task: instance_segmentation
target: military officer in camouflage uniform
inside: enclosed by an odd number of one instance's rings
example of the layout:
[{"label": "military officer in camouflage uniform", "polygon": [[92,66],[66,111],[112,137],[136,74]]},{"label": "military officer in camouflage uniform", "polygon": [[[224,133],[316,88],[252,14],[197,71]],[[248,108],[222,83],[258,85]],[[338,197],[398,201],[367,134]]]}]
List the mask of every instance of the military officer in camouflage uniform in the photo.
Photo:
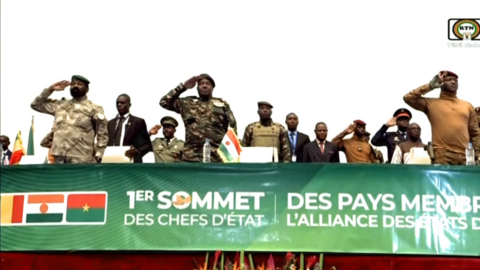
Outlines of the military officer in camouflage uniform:
[{"label": "military officer in camouflage uniform", "polygon": [[[203,147],[206,139],[209,138],[212,150],[211,157],[211,162],[222,162],[217,150],[230,125],[236,131],[236,120],[228,103],[220,98],[211,97],[215,84],[214,79],[207,74],[200,74],[202,75],[192,77],[169,92],[160,99],[160,106],[164,108],[181,114],[185,126],[186,136],[182,160],[189,162],[201,162],[203,159]],[[179,96],[188,89],[193,88],[197,83],[198,96],[191,96],[180,98]]]},{"label": "military officer in camouflage uniform", "polygon": [[[63,81],[55,83],[38,95],[31,104],[32,109],[39,112],[54,115],[55,119],[55,133],[52,143],[52,154],[55,158],[55,163],[85,163],[100,162],[108,141],[107,121],[102,107],[87,99],[86,95],[89,89],[89,82],[84,76],[74,75],[71,81]],[[69,100],[53,100],[47,98],[55,91],[62,91],[70,85],[70,92],[73,98]],[[97,142],[95,146],[95,138]]]},{"label": "military officer in camouflage uniform", "polygon": [[180,140],[175,137],[176,127],[178,126],[178,122],[174,118],[169,116],[165,116],[160,120],[161,125],[157,125],[150,129],[149,134],[154,135],[158,134],[158,132],[163,126],[163,132],[164,138],[155,138],[152,142],[153,150],[155,158],[155,163],[179,162],[182,160],[182,156],[184,145],[184,141]]},{"label": "military officer in camouflage uniform", "polygon": [[260,121],[252,123],[246,127],[242,143],[243,146],[250,147],[260,146],[263,147],[277,147],[279,162],[289,162],[291,157],[291,152],[289,144],[288,134],[286,129],[282,124],[274,122],[271,118],[273,105],[265,101],[260,101],[258,104],[258,114],[260,118]]}]

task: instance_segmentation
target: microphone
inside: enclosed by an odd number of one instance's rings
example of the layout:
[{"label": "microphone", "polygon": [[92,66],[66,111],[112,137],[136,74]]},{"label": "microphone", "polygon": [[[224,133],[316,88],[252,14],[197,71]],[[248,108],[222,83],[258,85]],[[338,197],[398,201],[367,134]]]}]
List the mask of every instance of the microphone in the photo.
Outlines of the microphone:
[{"label": "microphone", "polygon": [[82,138],[78,139],[65,153],[64,158],[64,163],[67,163],[67,156],[68,152],[76,146],[77,146],[78,143],[84,140],[82,139],[84,138]]},{"label": "microphone", "polygon": [[275,131],[273,127],[272,128],[272,162],[275,162],[275,146],[276,148],[275,141]]}]

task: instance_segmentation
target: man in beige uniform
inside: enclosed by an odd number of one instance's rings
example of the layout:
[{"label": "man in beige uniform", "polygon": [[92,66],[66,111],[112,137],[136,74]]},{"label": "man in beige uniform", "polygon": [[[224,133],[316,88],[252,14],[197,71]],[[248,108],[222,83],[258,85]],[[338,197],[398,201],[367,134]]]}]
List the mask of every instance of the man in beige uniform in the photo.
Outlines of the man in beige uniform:
[{"label": "man in beige uniform", "polygon": [[[337,146],[339,150],[344,152],[348,163],[379,163],[379,161],[375,155],[375,152],[372,146],[364,139],[365,133],[365,129],[366,123],[361,120],[357,120],[341,133],[335,137],[332,141]],[[348,139],[344,139],[344,137],[352,133],[354,133],[353,137]]]},{"label": "man in beige uniform", "polygon": [[[432,134],[432,142],[434,150],[434,164],[461,165],[465,165],[466,161],[465,150],[469,142],[472,142],[475,150],[476,157],[480,157],[480,131],[476,113],[474,107],[468,102],[457,98],[458,81],[458,77],[455,73],[448,71],[442,71],[431,80],[430,82],[411,91],[404,96],[404,101],[409,105],[415,109],[424,112],[427,116],[431,124]],[[437,88],[441,88],[440,98],[426,98],[421,96]]]},{"label": "man in beige uniform", "polygon": [[[55,163],[82,163],[101,162],[102,157],[108,141],[107,121],[104,115],[103,108],[89,100],[86,95],[89,90],[89,82],[84,76],[74,75],[71,82],[67,81],[62,81],[54,84],[47,88],[38,96],[34,100],[31,104],[32,109],[39,112],[53,115],[55,118],[55,133],[52,143],[52,154],[55,158]],[[47,98],[55,91],[62,91],[70,85],[70,92],[73,98],[69,100],[52,100]]]},{"label": "man in beige uniform", "polygon": [[275,122],[271,119],[273,105],[265,101],[260,101],[258,104],[258,110],[257,112],[260,118],[260,121],[249,124],[245,130],[243,138],[242,145],[248,147],[254,146],[259,147],[277,147],[278,155],[279,162],[290,162],[291,158],[291,153],[287,130],[283,125]]},{"label": "man in beige uniform", "polygon": [[181,162],[184,146],[184,141],[180,140],[175,137],[176,127],[178,126],[178,122],[174,118],[169,116],[165,116],[160,120],[161,125],[157,125],[149,130],[150,135],[154,135],[158,134],[158,132],[163,126],[163,132],[164,138],[155,138],[152,142],[153,151],[155,158],[155,163]]}]

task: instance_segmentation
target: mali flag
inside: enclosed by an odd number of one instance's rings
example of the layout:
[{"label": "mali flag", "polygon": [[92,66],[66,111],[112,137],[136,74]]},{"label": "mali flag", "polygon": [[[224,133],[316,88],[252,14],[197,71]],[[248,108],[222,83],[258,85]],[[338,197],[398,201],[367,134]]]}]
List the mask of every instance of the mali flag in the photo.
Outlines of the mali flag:
[{"label": "mali flag", "polygon": [[1,218],[0,225],[10,225],[21,224],[23,220],[24,198],[26,197],[23,195],[0,194],[0,203],[1,207],[0,211]]},{"label": "mali flag", "polygon": [[104,223],[106,220],[106,193],[98,194],[86,193],[84,194],[78,193],[74,194],[68,194],[67,200],[66,223]]},{"label": "mali flag", "polygon": [[21,131],[19,131],[16,137],[15,143],[14,144],[12,153],[10,161],[10,165],[16,165],[20,163],[21,158],[25,155],[25,151],[21,137]]}]

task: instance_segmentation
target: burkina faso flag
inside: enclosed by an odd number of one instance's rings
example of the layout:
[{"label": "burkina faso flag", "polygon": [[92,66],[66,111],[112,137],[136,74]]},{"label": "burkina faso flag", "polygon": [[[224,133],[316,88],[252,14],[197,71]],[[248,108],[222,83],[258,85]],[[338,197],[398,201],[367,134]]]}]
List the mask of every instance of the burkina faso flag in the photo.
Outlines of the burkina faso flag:
[{"label": "burkina faso flag", "polygon": [[68,223],[74,222],[75,223],[102,223],[106,221],[106,204],[107,202],[105,193],[101,194],[94,194],[88,193],[82,194],[78,193],[76,194],[69,194],[67,198],[67,202],[66,221]]}]

